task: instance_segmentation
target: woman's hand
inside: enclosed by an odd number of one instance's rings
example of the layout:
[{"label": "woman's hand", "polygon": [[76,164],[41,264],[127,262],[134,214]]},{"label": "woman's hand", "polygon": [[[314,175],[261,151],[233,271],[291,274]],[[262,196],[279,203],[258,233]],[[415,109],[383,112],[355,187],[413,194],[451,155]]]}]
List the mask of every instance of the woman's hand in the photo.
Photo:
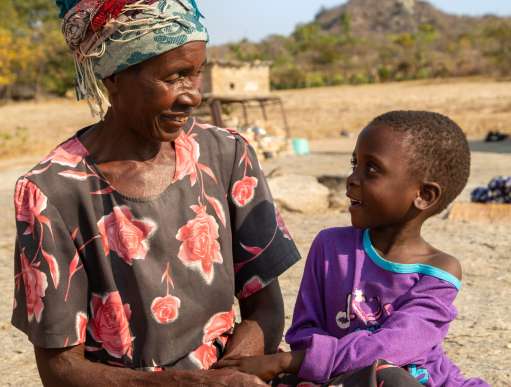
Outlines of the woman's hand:
[{"label": "woman's hand", "polygon": [[299,370],[304,358],[305,352],[301,351],[296,351],[292,352],[281,352],[269,355],[222,359],[212,367],[217,369],[222,368],[233,368],[245,373],[254,375],[265,381],[269,381],[282,373],[298,374]]},{"label": "woman's hand", "polygon": [[264,381],[269,381],[281,373],[285,372],[283,366],[285,362],[284,358],[290,356],[290,353],[277,353],[277,354],[257,356],[221,360],[212,367],[217,369],[222,368],[233,368],[247,374],[255,375]]}]

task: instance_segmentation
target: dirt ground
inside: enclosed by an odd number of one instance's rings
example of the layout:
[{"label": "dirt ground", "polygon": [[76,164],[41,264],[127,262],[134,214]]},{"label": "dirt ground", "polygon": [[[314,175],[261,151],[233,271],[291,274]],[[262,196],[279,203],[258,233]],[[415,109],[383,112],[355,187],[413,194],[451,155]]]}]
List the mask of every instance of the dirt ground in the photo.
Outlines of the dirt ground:
[{"label": "dirt ground", "polygon": [[[378,113],[395,108],[431,109],[450,114],[466,128],[470,128],[469,135],[473,152],[472,174],[467,188],[458,200],[467,201],[469,192],[473,187],[486,184],[495,175],[511,174],[511,141],[488,146],[475,139],[487,130],[504,129],[511,124],[511,84],[486,81],[472,81],[444,84],[428,84],[414,83],[306,90],[281,92],[290,111],[290,121],[297,135],[316,138],[330,137],[313,141],[311,155],[302,157],[294,156],[270,160],[262,163],[268,173],[278,168],[280,173],[294,173],[317,176],[328,175],[346,175],[349,170],[349,159],[355,138],[339,138],[337,134],[340,129],[356,130]],[[509,224],[492,224],[450,221],[442,215],[432,219],[424,228],[425,235],[434,245],[458,257],[462,262],[464,274],[463,287],[456,303],[459,313],[445,341],[445,349],[467,376],[483,376],[492,386],[511,386],[511,272],[509,266],[511,239]],[[12,192],[16,178],[28,169],[57,141],[63,139],[78,128],[91,122],[86,106],[69,101],[45,101],[47,102],[15,104],[0,107],[0,134],[14,133],[17,126],[23,129],[25,151],[9,149],[13,145],[12,138],[0,137],[0,149],[7,149],[0,162],[0,213],[4,214],[0,219],[0,291],[3,295],[0,302],[0,386],[40,386],[34,361],[32,349],[25,336],[11,327],[10,322],[13,288],[12,248],[14,238]],[[304,258],[313,238],[321,229],[332,226],[349,224],[349,214],[331,210],[312,215],[284,213],[284,218]],[[281,281],[286,307],[286,328],[289,324],[304,264],[303,260],[282,276]]]}]

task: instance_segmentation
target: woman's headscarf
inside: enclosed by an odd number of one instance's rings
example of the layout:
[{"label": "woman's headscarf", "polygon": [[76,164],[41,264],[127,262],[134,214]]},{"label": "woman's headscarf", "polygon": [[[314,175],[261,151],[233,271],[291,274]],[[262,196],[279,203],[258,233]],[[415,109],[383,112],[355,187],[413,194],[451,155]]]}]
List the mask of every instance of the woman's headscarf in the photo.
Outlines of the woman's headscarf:
[{"label": "woman's headscarf", "polygon": [[87,99],[93,113],[104,119],[104,105],[108,106],[108,101],[97,82],[127,68],[192,41],[208,41],[208,32],[199,20],[202,16],[194,0],[56,0],[63,18],[62,30],[67,43],[73,52],[77,75],[76,81],[77,99]]}]

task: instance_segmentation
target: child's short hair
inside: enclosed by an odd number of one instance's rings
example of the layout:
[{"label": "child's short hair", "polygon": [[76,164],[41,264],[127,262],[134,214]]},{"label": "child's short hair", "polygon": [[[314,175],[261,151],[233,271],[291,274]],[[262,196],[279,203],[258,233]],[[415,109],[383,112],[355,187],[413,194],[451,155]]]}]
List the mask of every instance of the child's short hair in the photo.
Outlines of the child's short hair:
[{"label": "child's short hair", "polygon": [[437,113],[424,111],[391,111],[375,118],[368,126],[381,125],[405,134],[412,148],[411,153],[413,161],[410,165],[412,174],[422,176],[426,180],[438,183],[444,191],[440,199],[440,206],[437,213],[444,209],[461,193],[467,182],[470,171],[470,151],[468,143],[462,130],[456,123],[446,116]]}]

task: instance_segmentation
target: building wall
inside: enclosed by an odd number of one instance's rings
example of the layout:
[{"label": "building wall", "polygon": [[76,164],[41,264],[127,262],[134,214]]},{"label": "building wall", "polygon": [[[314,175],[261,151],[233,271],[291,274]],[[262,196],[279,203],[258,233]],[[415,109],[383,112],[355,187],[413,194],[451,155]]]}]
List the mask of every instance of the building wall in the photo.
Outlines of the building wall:
[{"label": "building wall", "polygon": [[270,68],[266,65],[250,65],[232,66],[213,64],[207,67],[203,79],[203,92],[218,95],[262,95],[269,94],[270,90]]}]

